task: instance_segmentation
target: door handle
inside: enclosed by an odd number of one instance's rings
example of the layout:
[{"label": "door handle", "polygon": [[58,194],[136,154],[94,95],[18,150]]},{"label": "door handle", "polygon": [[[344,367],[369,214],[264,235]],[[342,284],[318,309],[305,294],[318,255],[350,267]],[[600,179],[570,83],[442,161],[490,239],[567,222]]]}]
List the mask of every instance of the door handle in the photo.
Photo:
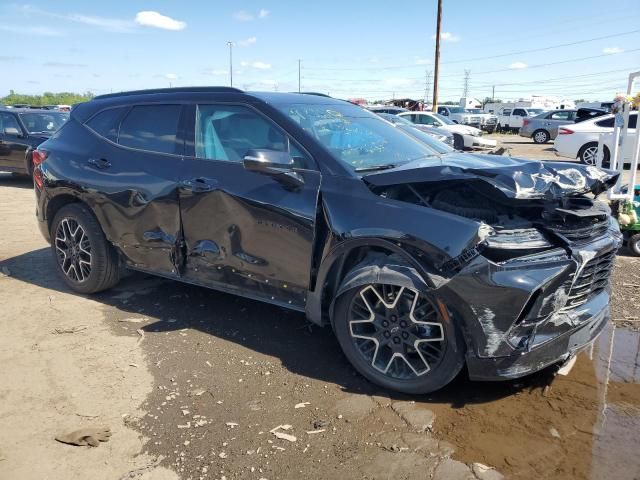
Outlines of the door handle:
[{"label": "door handle", "polygon": [[106,159],[102,158],[91,158],[87,160],[87,163],[92,166],[99,169],[106,169],[110,167],[111,167],[111,163]]},{"label": "door handle", "polygon": [[182,182],[182,188],[189,191],[196,193],[208,192],[214,189],[218,185],[218,181],[210,178],[199,177],[193,179],[187,180]]}]

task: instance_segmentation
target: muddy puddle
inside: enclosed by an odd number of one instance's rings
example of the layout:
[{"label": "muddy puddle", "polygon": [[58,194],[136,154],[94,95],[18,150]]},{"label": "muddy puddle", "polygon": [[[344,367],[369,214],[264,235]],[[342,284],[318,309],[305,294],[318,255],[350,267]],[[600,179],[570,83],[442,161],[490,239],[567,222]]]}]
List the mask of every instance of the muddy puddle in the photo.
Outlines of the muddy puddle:
[{"label": "muddy puddle", "polygon": [[436,412],[436,435],[456,445],[456,457],[466,463],[481,462],[495,467],[508,478],[523,479],[640,479],[640,331],[610,325],[599,338],[592,350],[581,353],[568,376],[554,376],[552,371],[545,371],[522,380],[502,383],[473,383],[460,378],[445,390],[431,396],[427,401],[428,407]]}]

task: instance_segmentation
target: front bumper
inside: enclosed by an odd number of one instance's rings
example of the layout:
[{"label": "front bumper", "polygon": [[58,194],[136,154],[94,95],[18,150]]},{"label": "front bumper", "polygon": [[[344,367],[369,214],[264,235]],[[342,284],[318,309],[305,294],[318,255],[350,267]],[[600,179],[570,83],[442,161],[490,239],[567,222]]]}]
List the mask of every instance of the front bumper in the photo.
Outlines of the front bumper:
[{"label": "front bumper", "polygon": [[497,145],[497,140],[487,139],[481,137],[469,135],[464,135],[465,143],[465,147],[469,148],[488,149],[494,149]]},{"label": "front bumper", "polygon": [[622,235],[612,222],[601,238],[577,245],[569,245],[568,250],[560,248],[536,255],[495,263],[479,254],[438,290],[441,300],[448,306],[452,317],[460,322],[467,345],[467,362],[470,378],[480,380],[492,380],[516,378],[535,372],[549,365],[568,359],[595,339],[609,319],[609,295],[608,280],[612,270],[616,252],[622,242]]}]

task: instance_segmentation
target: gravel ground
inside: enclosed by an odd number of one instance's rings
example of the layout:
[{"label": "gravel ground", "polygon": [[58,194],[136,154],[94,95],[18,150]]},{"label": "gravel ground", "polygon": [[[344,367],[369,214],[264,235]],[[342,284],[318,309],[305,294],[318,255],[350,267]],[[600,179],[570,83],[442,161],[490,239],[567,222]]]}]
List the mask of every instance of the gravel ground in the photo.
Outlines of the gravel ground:
[{"label": "gravel ground", "polygon": [[[13,367],[0,372],[0,478],[15,479],[115,479],[323,479],[336,478],[401,479],[427,478],[446,479],[532,478],[549,479],[637,479],[640,468],[636,447],[640,438],[640,324],[638,259],[621,250],[614,279],[612,308],[614,320],[590,354],[581,354],[570,375],[554,377],[549,370],[515,382],[473,383],[463,373],[450,386],[433,395],[412,397],[379,390],[355,373],[343,356],[330,330],[309,325],[301,314],[221,293],[133,273],[112,290],[89,298],[69,293],[54,275],[51,256],[37,230],[33,216],[33,194],[27,181],[0,175],[0,272],[0,327],[0,363]],[[114,431],[110,441],[97,448],[71,447],[52,440],[58,432],[104,423]],[[536,158],[548,148],[516,136],[494,136],[512,147],[512,155]]]}]

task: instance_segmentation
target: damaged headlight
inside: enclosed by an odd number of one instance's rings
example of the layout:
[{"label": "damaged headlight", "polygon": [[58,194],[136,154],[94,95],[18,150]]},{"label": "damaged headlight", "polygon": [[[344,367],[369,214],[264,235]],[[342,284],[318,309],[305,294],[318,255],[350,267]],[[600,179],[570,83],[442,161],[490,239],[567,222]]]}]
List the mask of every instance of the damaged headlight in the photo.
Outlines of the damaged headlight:
[{"label": "damaged headlight", "polygon": [[491,260],[496,261],[503,261],[508,259],[535,253],[555,247],[548,241],[540,231],[534,228],[527,228],[525,229],[501,230],[494,230],[484,239],[482,254]]}]

